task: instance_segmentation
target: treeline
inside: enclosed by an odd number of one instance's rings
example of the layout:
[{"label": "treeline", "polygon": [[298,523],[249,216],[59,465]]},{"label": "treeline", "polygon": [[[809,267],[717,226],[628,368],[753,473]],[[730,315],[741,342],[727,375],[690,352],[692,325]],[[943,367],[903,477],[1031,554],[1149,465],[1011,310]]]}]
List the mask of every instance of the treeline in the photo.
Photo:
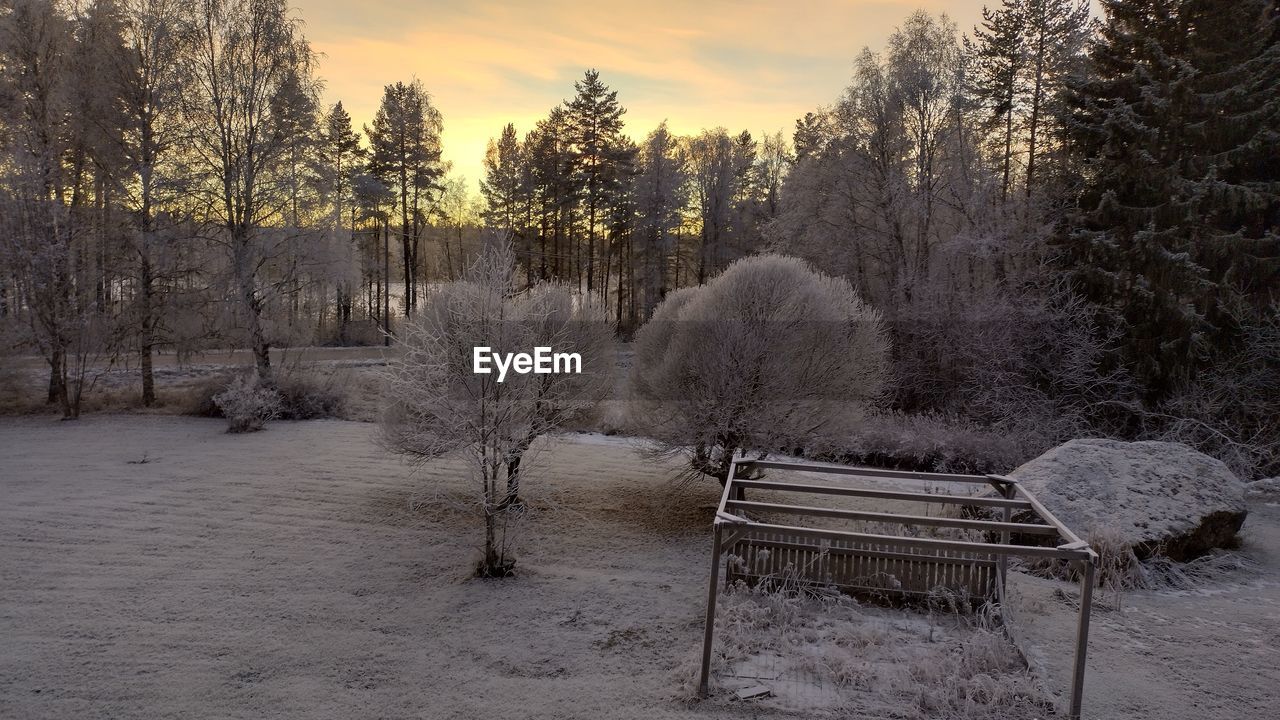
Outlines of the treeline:
[{"label": "treeline", "polygon": [[486,224],[509,233],[516,244],[528,285],[546,279],[571,283],[584,292],[597,294],[611,307],[620,332],[633,330],[671,289],[701,283],[731,262],[763,246],[762,228],[775,216],[781,179],[792,159],[789,145],[780,132],[757,141],[748,130],[733,135],[721,127],[687,137],[676,137],[663,122],[638,144],[624,132],[624,107],[594,69],[575,85],[576,95],[557,106],[522,137],[511,123],[487,147],[481,186]]},{"label": "treeline", "polygon": [[270,379],[271,346],[383,341],[397,314],[410,314],[427,282],[458,271],[466,245],[475,241],[474,211],[461,178],[450,178],[440,150],[441,114],[417,81],[387,85],[377,115],[361,137],[341,103],[322,108],[315,55],[285,0],[96,0],[82,4],[50,0],[17,0],[0,5],[0,323],[7,344],[38,349],[50,363],[49,401],[74,418],[93,368],[105,360],[138,362],[144,405],[156,402],[151,358],[158,347],[185,352],[212,346],[251,348],[260,377]]},{"label": "treeline", "polygon": [[1271,0],[1104,0],[1100,19],[1080,0],[1003,0],[970,29],[922,12],[910,15],[881,48],[857,55],[850,84],[831,104],[803,114],[788,137],[714,128],[681,137],[667,128],[627,128],[623,103],[595,70],[531,128],[494,128],[478,199],[441,159],[442,114],[418,81],[389,85],[373,122],[358,132],[340,103],[322,106],[313,53],[284,0],[99,0],[77,4],[42,0],[0,2],[0,323],[10,344],[39,348],[51,365],[49,397],[72,416],[94,357],[138,358],[145,403],[155,401],[149,359],[157,347],[185,350],[216,344],[253,348],[260,377],[269,379],[271,345],[384,342],[436,281],[457,277],[477,249],[482,225],[510,236],[522,286],[555,280],[602,299],[617,330],[627,336],[676,288],[704,283],[736,259],[763,250],[805,257],[824,272],[846,276],[884,317],[894,354],[886,406],[900,416],[1015,438],[1027,449],[1087,434],[1186,440],[1248,472],[1280,470],[1280,90],[1280,1]]},{"label": "treeline", "polygon": [[804,118],[796,132],[798,163],[784,182],[778,218],[765,231],[775,245],[851,277],[890,322],[898,377],[891,404],[903,412],[960,418],[1039,447],[1068,437],[1098,434],[1186,441],[1223,458],[1245,473],[1280,470],[1280,5],[1272,0],[1107,0],[1101,21],[1090,20],[1086,3],[1070,0],[1003,0],[966,38],[945,18],[911,15],[880,53],[865,51],[857,60],[853,82],[836,104]]},{"label": "treeline", "polygon": [[735,258],[763,249],[798,255],[854,281],[861,294],[885,315],[893,343],[895,376],[887,404],[906,416],[993,431],[1031,450],[1070,437],[1096,434],[1188,441],[1250,472],[1280,464],[1280,238],[1280,17],[1275,0],[1186,1],[1110,0],[1098,21],[1080,0],[1005,0],[967,34],[945,17],[911,14],[880,51],[865,50],[855,59],[853,81],[835,103],[799,118],[791,141],[715,129],[676,138],[663,123],[636,145],[623,131],[624,109],[595,72],[522,138],[511,124],[490,144],[482,187],[487,223],[509,231],[520,250],[527,281],[568,280],[608,301],[623,332],[646,320],[659,300],[676,287],[701,283]]}]

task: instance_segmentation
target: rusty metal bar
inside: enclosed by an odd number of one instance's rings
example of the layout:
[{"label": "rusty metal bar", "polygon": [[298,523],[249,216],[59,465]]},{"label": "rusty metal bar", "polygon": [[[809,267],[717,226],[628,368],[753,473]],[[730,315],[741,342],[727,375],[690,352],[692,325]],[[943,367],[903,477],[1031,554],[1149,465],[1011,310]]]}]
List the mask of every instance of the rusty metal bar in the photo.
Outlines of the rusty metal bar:
[{"label": "rusty metal bar", "polygon": [[[850,510],[749,501],[729,500],[726,505],[729,509],[767,511],[792,514],[898,524],[910,526],[918,525],[987,531],[1003,531],[1006,535],[1012,530],[1033,534],[1058,535],[1057,529],[1050,525],[1029,524],[936,516],[925,516]],[[1009,545],[1007,538],[1003,544]]]},{"label": "rusty metal bar", "polygon": [[957,482],[989,484],[989,477],[974,475],[918,472],[810,463],[797,463],[768,460],[747,460],[742,463],[760,468],[825,473],[879,478],[920,480],[938,482]]},{"label": "rusty metal bar", "polygon": [[1081,720],[1083,689],[1084,684],[1093,587],[1095,578],[1096,554],[1082,561],[1083,567],[1083,577],[1081,581],[1081,592],[1071,692],[1069,715],[1070,720]]},{"label": "rusty metal bar", "polygon": [[953,495],[840,487],[820,485],[758,480],[738,480],[735,484],[741,487],[802,493],[898,500],[930,503],[988,507],[1005,507],[1032,510],[1031,504],[1022,500],[976,496]]},{"label": "rusty metal bar", "polygon": [[[710,664],[714,637],[714,627],[719,580],[721,551],[721,530],[724,522],[717,518],[713,525],[713,537],[711,571],[708,592],[707,604],[704,621],[704,644],[701,661],[700,676],[698,693],[702,697],[706,697],[709,691]],[[727,490],[729,482],[725,482]]]}]

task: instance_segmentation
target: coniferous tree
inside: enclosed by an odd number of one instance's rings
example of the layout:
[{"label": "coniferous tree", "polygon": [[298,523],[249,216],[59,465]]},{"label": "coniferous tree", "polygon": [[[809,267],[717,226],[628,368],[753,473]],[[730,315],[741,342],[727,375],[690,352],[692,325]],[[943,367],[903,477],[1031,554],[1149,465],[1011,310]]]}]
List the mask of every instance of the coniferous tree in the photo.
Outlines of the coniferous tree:
[{"label": "coniferous tree", "polygon": [[[332,215],[332,225],[335,231],[349,235],[348,250],[354,251],[356,242],[355,229],[356,204],[353,185],[366,155],[360,143],[360,134],[354,130],[350,115],[340,101],[333,105],[326,117],[318,146],[321,174],[324,179]],[[346,342],[347,327],[351,321],[353,301],[353,281],[344,276],[338,280],[336,287],[336,317],[340,342]],[[353,251],[341,254],[348,258],[354,258]]]},{"label": "coniferous tree", "polygon": [[581,196],[587,236],[585,259],[586,288],[589,293],[596,287],[595,273],[595,259],[597,234],[604,210],[617,190],[620,176],[619,166],[625,162],[622,135],[624,108],[618,103],[617,92],[608,88],[600,79],[597,70],[588,70],[582,80],[575,83],[576,96],[565,103],[566,117],[573,143],[572,173]]},{"label": "coniferous tree", "polygon": [[371,127],[364,129],[371,146],[370,171],[395,191],[400,216],[401,254],[404,284],[404,314],[409,317],[416,304],[419,263],[419,243],[424,217],[424,206],[441,191],[440,181],[446,169],[441,160],[440,134],[443,128],[442,118],[420,81],[408,83],[398,82],[385,87],[382,100]]},{"label": "coniferous tree", "polygon": [[679,143],[664,123],[650,133],[639,153],[635,191],[637,206],[636,237],[640,246],[641,267],[642,317],[646,320],[672,287],[668,268],[668,259],[673,249],[673,239],[683,219],[682,210],[689,203],[686,157]]},{"label": "coniferous tree", "polygon": [[525,141],[526,157],[531,167],[529,195],[538,206],[538,218],[543,277],[550,277],[563,281],[580,276],[574,265],[573,238],[574,211],[579,195],[579,188],[572,173],[574,154],[568,113],[563,106],[556,106],[549,112],[548,117],[537,122],[535,129]]},{"label": "coniferous tree", "polygon": [[1022,16],[1025,23],[1026,70],[1029,74],[1027,92],[1027,159],[1024,190],[1030,195],[1037,181],[1037,169],[1046,147],[1051,147],[1060,139],[1061,127],[1055,120],[1062,116],[1058,108],[1062,89],[1071,77],[1079,71],[1084,47],[1090,28],[1088,0],[1023,0]]},{"label": "coniferous tree", "polygon": [[1080,286],[1109,312],[1107,319],[1123,332],[1122,357],[1146,385],[1148,402],[1157,403],[1194,378],[1196,371],[1232,333],[1223,323],[1237,298],[1251,295],[1257,308],[1273,300],[1277,253],[1275,209],[1280,203],[1275,182],[1274,151],[1261,150],[1277,137],[1275,18],[1262,0],[1238,0],[1225,13],[1220,3],[1113,0],[1105,4],[1107,19],[1091,54],[1092,73],[1071,88],[1071,140],[1079,158],[1082,187],[1074,230],[1068,233],[1064,257]]},{"label": "coniferous tree", "polygon": [[515,231],[519,220],[522,186],[521,169],[524,164],[521,148],[514,124],[508,123],[497,141],[489,140],[484,159],[484,177],[480,182],[480,192],[486,204],[484,219],[488,225],[509,233]]},{"label": "coniferous tree", "polygon": [[1021,92],[1026,55],[1024,45],[1025,20],[1020,2],[1016,0],[1004,0],[1000,8],[995,10],[984,7],[982,25],[974,28],[974,40],[966,39],[966,50],[975,58],[974,69],[970,79],[972,92],[989,113],[988,120],[1000,138],[999,164],[1002,175],[1001,193],[1003,199],[1008,197],[1017,139],[1015,122],[1019,114],[1017,106]]}]

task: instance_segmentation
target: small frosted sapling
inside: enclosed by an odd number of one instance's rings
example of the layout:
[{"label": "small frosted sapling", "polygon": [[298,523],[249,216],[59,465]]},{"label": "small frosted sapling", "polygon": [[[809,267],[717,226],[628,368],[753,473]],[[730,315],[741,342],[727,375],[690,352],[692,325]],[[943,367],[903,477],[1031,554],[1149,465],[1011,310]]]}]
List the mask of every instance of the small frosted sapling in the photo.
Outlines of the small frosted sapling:
[{"label": "small frosted sapling", "polygon": [[[512,572],[511,525],[525,510],[520,495],[527,455],[536,439],[591,409],[611,391],[615,358],[612,330],[603,307],[593,298],[577,296],[565,285],[542,283],[517,293],[513,284],[514,260],[508,241],[491,242],[462,280],[444,285],[424,298],[421,314],[406,322],[399,343],[403,352],[388,365],[382,436],[387,447],[421,462],[459,451],[469,458],[475,480],[475,503],[484,520],[483,556],[477,568],[482,576],[506,576]],[[537,346],[582,356],[580,372],[508,374],[500,381],[497,372],[476,372],[474,361],[477,346],[498,353],[529,352]]]}]

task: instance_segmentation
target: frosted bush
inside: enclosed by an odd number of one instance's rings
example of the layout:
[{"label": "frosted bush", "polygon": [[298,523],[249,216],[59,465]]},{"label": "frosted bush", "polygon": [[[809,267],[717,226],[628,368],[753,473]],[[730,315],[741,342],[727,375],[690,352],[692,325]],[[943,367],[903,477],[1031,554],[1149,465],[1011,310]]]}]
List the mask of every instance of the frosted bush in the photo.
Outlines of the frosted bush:
[{"label": "frosted bush", "polygon": [[276,417],[280,406],[279,395],[274,389],[264,386],[255,374],[237,376],[228,384],[224,390],[213,397],[214,402],[229,423],[228,432],[234,433],[258,431],[262,429],[267,421]]},{"label": "frosted bush", "polygon": [[725,480],[732,454],[737,450],[794,451],[822,436],[848,436],[853,422],[880,393],[886,371],[888,347],[877,312],[863,304],[848,281],[823,275],[799,259],[774,254],[741,259],[705,286],[682,289],[668,296],[636,336],[633,384],[638,426],[668,452],[689,452],[692,469]]}]

